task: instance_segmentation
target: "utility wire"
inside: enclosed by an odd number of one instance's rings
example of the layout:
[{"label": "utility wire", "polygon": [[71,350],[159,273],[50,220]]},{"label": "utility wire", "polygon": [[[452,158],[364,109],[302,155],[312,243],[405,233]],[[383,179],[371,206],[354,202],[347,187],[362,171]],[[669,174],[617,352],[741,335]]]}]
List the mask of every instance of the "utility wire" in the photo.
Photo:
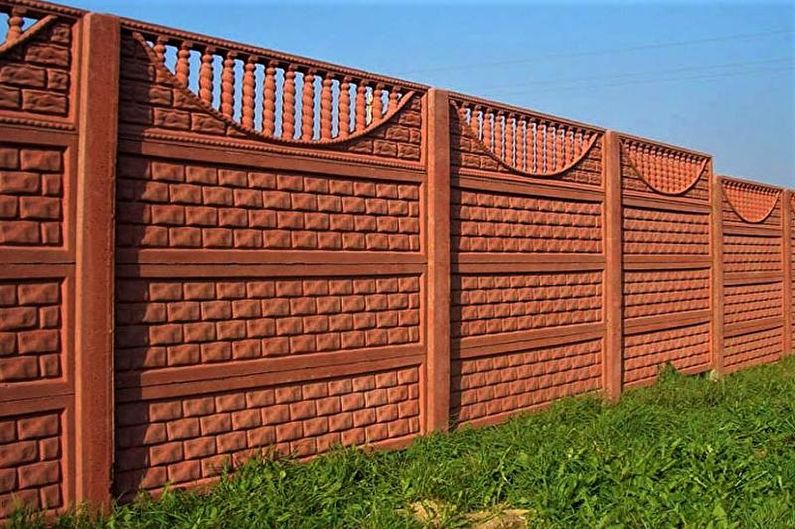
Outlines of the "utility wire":
[{"label": "utility wire", "polygon": [[795,70],[795,66],[780,68],[758,68],[754,70],[730,72],[719,73],[715,74],[661,78],[630,80],[622,82],[592,85],[573,86],[549,87],[539,90],[534,90],[530,91],[526,90],[510,92],[503,92],[503,94],[534,94],[560,91],[579,90],[590,90],[611,87],[642,84],[669,82],[675,82],[689,80],[714,79],[742,75],[746,76],[757,73],[782,73]]},{"label": "utility wire", "polygon": [[562,58],[594,56],[675,47],[688,46],[696,44],[760,38],[776,35],[793,34],[793,30],[775,30],[765,32],[730,35],[679,41],[646,44],[603,50],[592,50],[577,52],[568,52],[548,54],[529,59],[498,61],[452,65],[397,72],[392,75],[400,76],[411,75],[421,73],[474,69],[486,67],[525,64]]},{"label": "utility wire", "polygon": [[627,72],[607,75],[594,76],[566,79],[538,80],[525,82],[493,86],[484,88],[483,91],[487,91],[491,93],[502,92],[506,89],[514,90],[517,88],[527,86],[557,86],[580,83],[588,81],[611,80],[619,78],[629,78],[647,75],[658,76],[656,75],[693,71],[711,70],[727,68],[733,68],[766,64],[785,63],[793,64],[793,57],[782,57],[780,58],[709,65],[697,65],[663,70]]}]

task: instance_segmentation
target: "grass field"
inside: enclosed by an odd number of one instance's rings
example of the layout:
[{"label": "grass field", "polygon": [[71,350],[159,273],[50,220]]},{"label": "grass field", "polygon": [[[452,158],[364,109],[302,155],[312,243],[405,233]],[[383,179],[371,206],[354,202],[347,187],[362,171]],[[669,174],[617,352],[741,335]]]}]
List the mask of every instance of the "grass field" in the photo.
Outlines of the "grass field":
[{"label": "grass field", "polygon": [[[795,356],[779,364],[752,369],[715,382],[665,371],[657,386],[627,392],[619,405],[607,405],[594,398],[566,399],[544,412],[518,418],[501,426],[422,438],[404,451],[370,454],[355,450],[341,450],[303,465],[282,461],[253,461],[203,495],[189,492],[169,492],[156,501],[143,498],[131,505],[118,507],[109,518],[94,521],[75,515],[61,519],[56,527],[65,528],[360,528],[424,527],[411,513],[411,506],[426,500],[442,512],[426,527],[469,527],[469,512],[526,509],[530,528],[795,528]],[[21,515],[10,524],[13,529],[38,527],[41,522]]]}]

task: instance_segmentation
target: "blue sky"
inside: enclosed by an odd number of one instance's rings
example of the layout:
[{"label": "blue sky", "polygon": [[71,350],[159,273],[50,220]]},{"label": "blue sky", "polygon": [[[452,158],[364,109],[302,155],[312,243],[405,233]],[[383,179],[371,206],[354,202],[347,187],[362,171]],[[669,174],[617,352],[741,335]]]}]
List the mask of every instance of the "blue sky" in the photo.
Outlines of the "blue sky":
[{"label": "blue sky", "polygon": [[338,2],[282,3],[243,1],[173,1],[61,0],[75,6],[112,13],[378,72],[484,97],[713,153],[716,172],[795,187],[795,5],[790,2],[722,2],[502,3]]}]

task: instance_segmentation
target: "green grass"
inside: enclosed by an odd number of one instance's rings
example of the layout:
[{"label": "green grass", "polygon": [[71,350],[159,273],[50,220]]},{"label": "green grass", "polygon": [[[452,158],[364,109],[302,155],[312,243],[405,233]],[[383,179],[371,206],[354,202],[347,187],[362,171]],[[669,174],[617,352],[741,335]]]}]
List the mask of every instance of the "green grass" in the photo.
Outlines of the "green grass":
[{"label": "green grass", "polygon": [[[337,451],[306,464],[283,461],[252,461],[202,495],[195,492],[168,492],[157,501],[141,497],[135,504],[117,507],[110,517],[94,521],[78,514],[62,518],[56,528],[161,528],[360,528],[423,527],[405,511],[413,502],[432,499],[448,507],[441,527],[466,527],[465,513],[501,507],[529,509],[533,528],[642,528],[646,527],[739,528],[795,528],[795,357],[778,364],[752,369],[712,383],[703,377],[684,377],[667,370],[656,386],[627,392],[618,405],[607,405],[592,397],[563,400],[542,413],[520,417],[502,426],[422,437],[406,450],[373,454],[351,449]],[[13,529],[39,527],[40,521],[20,515],[10,524]]]}]

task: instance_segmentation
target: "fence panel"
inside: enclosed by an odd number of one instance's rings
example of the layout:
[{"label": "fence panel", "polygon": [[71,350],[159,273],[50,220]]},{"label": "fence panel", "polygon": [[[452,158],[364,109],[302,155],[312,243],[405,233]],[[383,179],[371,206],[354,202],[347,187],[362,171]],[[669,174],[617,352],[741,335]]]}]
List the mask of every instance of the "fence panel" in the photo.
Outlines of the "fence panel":
[{"label": "fence panel", "polygon": [[721,178],[723,222],[724,292],[724,367],[728,372],[753,365],[777,360],[781,357],[784,343],[783,226],[782,189],[733,179]]},{"label": "fence panel", "polygon": [[451,411],[453,422],[481,424],[500,420],[515,412],[532,409],[559,397],[601,389],[604,324],[603,299],[605,256],[603,233],[602,130],[454,94],[451,99],[451,250],[452,256],[451,305],[452,366]]},{"label": "fence panel", "polygon": [[710,368],[711,272],[710,235],[710,177],[711,161],[708,156],[690,152],[640,139],[624,136],[621,141],[623,235],[623,276],[624,358],[623,381],[628,385],[653,381],[660,366],[670,361],[677,369],[692,373],[706,370]]},{"label": "fence panel", "polygon": [[[400,445],[424,430],[421,408],[425,349],[425,175],[423,154],[425,88],[355,71],[131,21],[123,21],[119,164],[117,196],[116,359],[117,432],[115,493],[121,496],[141,488],[155,491],[167,484],[197,484],[216,477],[228,457],[237,462],[264,448],[305,457],[322,452],[334,444]],[[220,79],[213,74],[212,63],[222,66]],[[200,55],[201,63],[190,63],[191,53]],[[246,64],[236,71],[235,60]]]}]

